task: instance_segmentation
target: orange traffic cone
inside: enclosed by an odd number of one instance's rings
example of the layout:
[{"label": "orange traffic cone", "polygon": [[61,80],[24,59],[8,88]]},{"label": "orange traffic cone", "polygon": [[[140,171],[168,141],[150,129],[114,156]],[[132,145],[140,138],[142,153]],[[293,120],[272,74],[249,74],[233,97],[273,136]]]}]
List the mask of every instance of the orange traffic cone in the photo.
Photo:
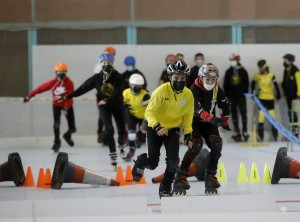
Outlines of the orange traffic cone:
[{"label": "orange traffic cone", "polygon": [[126,171],[125,180],[125,184],[128,185],[132,185],[133,183],[132,169],[130,165],[128,165]]},{"label": "orange traffic cone", "polygon": [[35,185],[34,179],[33,177],[32,170],[30,166],[28,166],[28,167],[25,179],[24,186],[25,187],[34,187]]},{"label": "orange traffic cone", "polygon": [[45,178],[44,169],[42,168],[40,168],[38,178],[37,187],[42,188],[44,188],[45,184]]},{"label": "orange traffic cone", "polygon": [[146,184],[146,182],[144,174],[143,175],[140,181],[138,182],[135,183],[137,184]]},{"label": "orange traffic cone", "polygon": [[44,188],[50,189],[51,187],[51,179],[52,181],[51,177],[51,173],[49,168],[47,168],[46,171],[44,184]]},{"label": "orange traffic cone", "polygon": [[117,171],[116,177],[116,181],[120,183],[119,187],[120,186],[124,186],[125,184],[126,186],[125,181],[122,168],[121,166],[118,166]]}]

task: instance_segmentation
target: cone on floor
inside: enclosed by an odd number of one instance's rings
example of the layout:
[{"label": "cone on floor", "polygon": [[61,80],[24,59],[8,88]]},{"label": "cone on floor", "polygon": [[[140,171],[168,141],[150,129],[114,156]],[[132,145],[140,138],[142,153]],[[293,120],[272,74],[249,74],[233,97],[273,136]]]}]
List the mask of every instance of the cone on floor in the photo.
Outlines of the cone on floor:
[{"label": "cone on floor", "polygon": [[49,168],[46,169],[44,184],[44,188],[51,189],[51,179],[52,181],[51,177],[51,173]]},{"label": "cone on floor", "polygon": [[23,186],[25,181],[25,175],[21,159],[20,155],[16,152],[17,153],[10,153],[8,156],[8,161],[0,165],[0,182],[7,181],[13,181],[17,187],[19,186]]},{"label": "cone on floor", "polygon": [[133,183],[132,169],[130,165],[128,165],[126,169],[125,182],[126,185],[131,185],[135,183],[134,181]]},{"label": "cone on floor", "polygon": [[[199,181],[204,181],[205,177],[205,171],[207,167],[210,156],[210,154],[206,148],[202,148],[198,155],[195,157],[189,168],[188,174],[189,172],[189,177],[195,176]],[[160,183],[163,181],[164,177],[164,173],[152,178],[152,183]],[[180,168],[180,165],[179,166]]]},{"label": "cone on floor", "polygon": [[288,156],[287,155],[287,147],[282,147],[278,150],[273,169],[271,184],[278,184],[279,180],[282,178],[290,178],[299,179],[300,177],[300,162]]},{"label": "cone on floor", "polygon": [[24,185],[24,187],[34,187],[35,185],[34,179],[31,167],[29,166],[28,166],[26,175]]},{"label": "cone on floor", "polygon": [[271,184],[271,175],[269,165],[266,163],[264,167],[264,173],[263,175],[262,184]]},{"label": "cone on floor", "polygon": [[227,182],[227,178],[224,164],[225,163],[221,162],[220,163],[218,168],[217,177],[220,183],[221,182]]},{"label": "cone on floor", "polygon": [[144,174],[143,175],[140,181],[138,182],[135,183],[137,184],[146,184],[146,182]]},{"label": "cone on floor", "polygon": [[238,183],[247,183],[248,181],[248,179],[245,166],[244,162],[241,162],[240,165],[240,167],[237,180]]},{"label": "cone on floor", "polygon": [[73,163],[68,161],[68,154],[63,152],[59,152],[57,157],[54,168],[52,177],[51,186],[54,189],[59,189],[62,187],[63,183],[78,183],[87,184],[100,185],[115,186],[119,186],[119,182],[111,178],[103,176],[98,173],[84,168]]},{"label": "cone on floor", "polygon": [[252,183],[260,183],[260,179],[256,163],[252,163],[252,165],[250,175],[249,182]]},{"label": "cone on floor", "polygon": [[44,188],[45,184],[45,175],[44,170],[45,169],[41,168],[40,167],[39,172],[37,184],[37,187],[42,188]]},{"label": "cone on floor", "polygon": [[125,183],[124,175],[123,174],[123,170],[121,166],[118,166],[117,168],[116,181],[120,183],[120,187],[121,186],[127,185]]}]

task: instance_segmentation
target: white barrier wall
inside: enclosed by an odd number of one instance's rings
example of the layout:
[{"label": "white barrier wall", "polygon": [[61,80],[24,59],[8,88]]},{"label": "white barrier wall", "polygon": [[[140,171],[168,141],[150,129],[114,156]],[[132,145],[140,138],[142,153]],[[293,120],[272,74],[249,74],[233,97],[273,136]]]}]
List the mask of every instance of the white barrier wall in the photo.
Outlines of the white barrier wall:
[{"label": "white barrier wall", "polygon": [[[193,66],[194,53],[201,52],[205,54],[206,62],[214,62],[219,68],[221,75],[219,82],[222,87],[223,83],[223,74],[229,66],[229,62],[228,58],[231,53],[239,53],[242,59],[241,62],[249,72],[250,78],[257,72],[257,68],[256,64],[259,59],[266,59],[271,69],[275,74],[280,85],[282,83],[283,63],[282,56],[287,53],[293,53],[296,57],[296,64],[299,57],[300,45],[268,45],[133,45],[114,45],[117,51],[115,67],[119,72],[123,72],[125,68],[123,61],[126,56],[131,55],[135,56],[137,61],[137,68],[144,72],[147,78],[150,92],[154,90],[157,85],[160,76],[165,64],[165,56],[170,53],[176,53],[180,52],[184,54],[186,62],[191,66]],[[63,61],[67,63],[69,67],[69,74],[77,87],[91,75],[99,54],[104,50],[107,45],[56,45],[52,46],[35,46],[33,52],[33,74],[32,79],[34,88],[44,82],[49,80],[54,77],[53,69],[56,62]],[[0,124],[1,126],[0,137],[47,136],[53,136],[53,122],[51,102],[51,93],[47,92],[37,96],[27,104],[22,104],[20,98],[0,98]],[[98,112],[96,107],[95,94],[94,90],[76,99],[74,104],[77,129],[77,135],[96,135],[97,127]],[[287,107],[283,98],[276,105],[277,120],[285,125],[287,122]],[[251,100],[248,100],[248,123],[249,131],[251,134],[252,122],[253,104]],[[62,118],[62,132],[66,131],[66,121]],[[226,135],[230,138],[231,133],[224,132]],[[267,130],[269,124],[265,124]]]}]

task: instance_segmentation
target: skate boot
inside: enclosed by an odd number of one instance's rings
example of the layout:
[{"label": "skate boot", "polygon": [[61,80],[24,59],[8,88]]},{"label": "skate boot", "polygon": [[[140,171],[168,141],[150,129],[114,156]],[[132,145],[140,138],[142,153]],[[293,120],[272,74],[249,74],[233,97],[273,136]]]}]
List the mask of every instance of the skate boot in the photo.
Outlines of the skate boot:
[{"label": "skate boot", "polygon": [[299,128],[297,126],[293,126],[292,128],[292,132],[295,137],[299,138]]},{"label": "skate boot", "polygon": [[54,143],[53,147],[52,145],[52,150],[54,150],[54,152],[58,152],[61,146],[61,140],[59,139],[60,140],[55,140]]},{"label": "skate boot", "polygon": [[130,149],[126,156],[124,160],[126,161],[124,162],[131,162],[131,161],[134,156],[135,152],[135,148],[130,148]]},{"label": "skate boot", "polygon": [[243,136],[244,142],[248,142],[249,138],[249,134],[247,132],[243,132]]},{"label": "skate boot", "polygon": [[162,183],[161,182],[159,189],[159,196],[160,198],[165,197],[171,197],[171,186],[167,186]]},{"label": "skate boot", "polygon": [[125,148],[129,145],[127,144],[120,145],[119,143],[118,147],[120,151],[120,157],[125,161],[126,161],[126,157],[127,155],[125,151]]},{"label": "skate boot", "polygon": [[206,171],[205,184],[205,194],[208,195],[217,195],[218,193],[218,188],[221,186],[216,177],[216,172],[214,171]]},{"label": "skate boot", "polygon": [[74,145],[74,143],[72,139],[71,138],[71,134],[68,130],[63,136],[64,140],[66,141],[69,146],[73,147]]},{"label": "skate boot", "polygon": [[104,142],[104,133],[98,133],[97,142],[101,144],[102,143]]},{"label": "skate boot", "polygon": [[113,168],[114,171],[117,171],[117,152],[111,152],[109,155],[111,159],[111,164]]},{"label": "skate boot", "polygon": [[187,180],[188,175],[189,176],[187,172],[182,170],[178,169],[176,174],[175,179],[173,186],[172,196],[185,196],[187,192],[185,191],[191,188]]},{"label": "skate boot", "polygon": [[263,142],[264,138],[264,127],[262,123],[259,123],[258,126],[258,140],[259,142]]},{"label": "skate boot", "polygon": [[231,138],[236,142],[242,142],[242,138],[240,133],[236,133],[238,134],[232,136]]},{"label": "skate boot", "polygon": [[134,181],[139,182],[141,179],[143,175],[145,169],[147,165],[147,155],[148,154],[144,153],[138,156],[136,162],[134,159],[134,165],[132,169],[132,173],[133,179]]}]

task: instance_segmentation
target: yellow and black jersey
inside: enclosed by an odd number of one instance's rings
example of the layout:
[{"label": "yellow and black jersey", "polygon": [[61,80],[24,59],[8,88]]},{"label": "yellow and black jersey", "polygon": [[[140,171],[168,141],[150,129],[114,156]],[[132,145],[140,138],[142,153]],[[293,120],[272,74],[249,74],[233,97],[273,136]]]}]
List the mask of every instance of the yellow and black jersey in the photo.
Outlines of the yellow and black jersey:
[{"label": "yellow and black jersey", "polygon": [[150,97],[148,93],[145,89],[142,89],[138,95],[135,95],[132,93],[130,88],[128,88],[123,91],[124,104],[127,106],[128,106],[130,113],[134,116],[139,119],[143,119],[144,117],[145,111],[150,99]]},{"label": "yellow and black jersey", "polygon": [[194,100],[192,92],[186,87],[184,87],[183,92],[179,93],[174,92],[169,82],[163,84],[156,88],[153,92],[149,103],[146,109],[145,116],[149,127],[153,127],[156,123],[160,123],[161,126],[169,130],[170,129],[178,127],[182,125],[184,130],[184,134],[191,133],[192,131],[192,122],[194,111]]},{"label": "yellow and black jersey", "polygon": [[275,98],[273,87],[274,84],[277,84],[276,79],[273,73],[271,72],[264,74],[257,73],[254,77],[252,81],[252,91],[255,87],[254,88],[256,82],[257,83],[258,91],[258,98],[264,100],[274,100]]}]

